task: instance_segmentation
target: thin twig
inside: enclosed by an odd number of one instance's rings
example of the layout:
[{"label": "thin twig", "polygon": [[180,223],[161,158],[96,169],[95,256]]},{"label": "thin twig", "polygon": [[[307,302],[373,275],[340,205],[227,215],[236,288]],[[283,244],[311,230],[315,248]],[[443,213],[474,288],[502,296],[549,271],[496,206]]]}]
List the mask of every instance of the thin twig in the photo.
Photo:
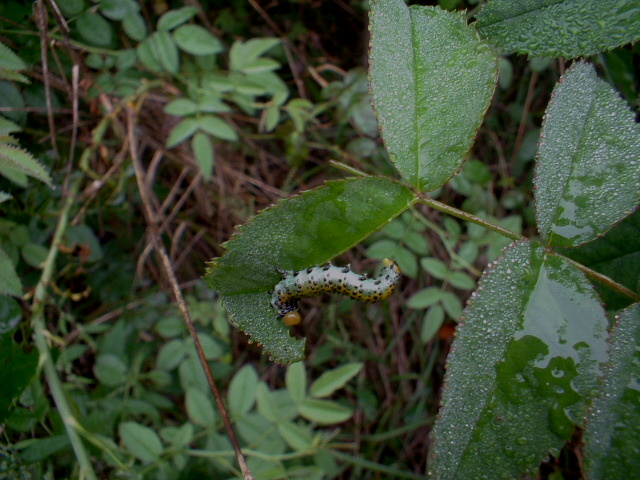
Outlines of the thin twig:
[{"label": "thin twig", "polygon": [[247,464],[234,431],[227,411],[210,369],[182,294],[169,257],[160,239],[158,231],[157,216],[151,207],[156,203],[151,199],[151,194],[146,185],[145,178],[145,173],[137,153],[137,142],[134,132],[136,120],[136,112],[129,107],[127,127],[130,151],[145,217],[153,246],[160,257],[165,274],[172,288],[176,301],[184,319],[209,385],[235,453],[239,465],[245,480],[254,480]]}]

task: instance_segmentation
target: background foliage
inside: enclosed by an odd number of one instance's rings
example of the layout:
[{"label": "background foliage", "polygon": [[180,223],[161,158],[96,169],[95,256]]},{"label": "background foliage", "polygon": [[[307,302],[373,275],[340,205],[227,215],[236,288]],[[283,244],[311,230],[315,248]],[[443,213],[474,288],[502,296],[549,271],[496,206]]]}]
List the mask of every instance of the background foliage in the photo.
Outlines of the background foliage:
[{"label": "background foliage", "polygon": [[[390,18],[374,20],[396,36],[371,50],[373,84],[395,78],[406,91],[429,83],[433,67],[458,81],[430,83],[446,102],[415,103],[378,88],[373,93],[387,149],[379,136],[366,76],[368,6],[359,2],[314,4],[290,1],[261,6],[254,2],[159,2],[58,0],[49,4],[7,1],[0,4],[0,359],[0,478],[188,478],[241,476],[187,331],[173,302],[150,232],[159,231],[184,292],[208,363],[215,376],[255,478],[423,478],[428,457],[457,434],[446,421],[451,412],[474,413],[458,389],[468,388],[451,377],[435,449],[429,443],[453,329],[482,271],[511,241],[498,233],[418,203],[409,187],[395,181],[394,164],[408,183],[434,198],[518,234],[535,237],[537,224],[547,245],[576,245],[533,207],[533,166],[538,140],[552,137],[552,120],[542,121],[552,92],[567,64],[544,57],[588,55],[600,74],[638,110],[637,46],[624,46],[638,21],[638,2],[617,2],[615,15],[598,1],[583,3],[618,29],[616,36],[589,40],[593,50],[582,50],[574,28],[552,28],[554,51],[546,50],[544,16],[534,8],[523,23],[541,49],[510,43],[514,26],[500,17],[522,18],[513,2],[497,0],[482,11],[476,1],[440,1],[441,10],[410,10],[399,2],[384,3],[434,34],[420,48],[434,47],[435,64],[407,76],[406,47],[394,58],[388,51],[412,41]],[[280,359],[308,357],[288,367],[273,365],[229,323],[227,315],[249,301],[252,315],[273,316],[263,305],[267,288],[279,278],[272,265],[297,269],[327,261],[337,250],[360,270],[374,270],[372,259],[395,258],[406,276],[399,292],[384,307],[359,305],[347,299],[314,298],[304,302],[305,322],[291,336],[281,325],[272,340],[290,342]],[[480,421],[479,434],[499,439],[501,411],[514,398],[541,399],[551,418],[541,424],[532,412],[530,430],[553,433],[553,455],[540,465],[540,476],[577,476],[581,472],[580,430],[572,428],[587,406],[574,397],[594,388],[598,371],[566,361],[525,372],[538,390],[500,391]],[[632,374],[638,308],[619,315],[611,361],[601,373],[610,396],[599,396],[589,411],[585,465],[595,476],[624,475],[639,461],[626,449],[638,441],[614,426],[616,419],[638,417],[636,392],[619,379]],[[520,243],[508,252],[522,268],[515,275],[499,263],[484,282],[513,283],[515,290],[473,302],[448,370],[490,361],[496,332],[467,321],[492,302],[517,311],[533,277],[547,280],[547,296],[568,291],[566,281],[586,292],[592,307],[570,314],[604,331],[604,312],[581,274],[558,274],[566,265],[532,245]],[[638,291],[637,211],[599,240],[561,253]],[[326,185],[287,200],[258,217],[227,243],[219,267],[238,261],[246,275],[214,283],[225,302],[200,282],[204,261],[223,254],[222,244],[246,218],[281,199],[343,177],[346,173],[380,175]],[[302,218],[295,212],[310,199],[351,205],[354,222],[335,232],[332,222],[344,214],[328,211]],[[576,67],[576,86],[588,85],[608,112],[622,102],[592,69]],[[534,452],[513,471],[502,461],[507,476],[538,466],[548,451],[514,431],[509,444]],[[425,131],[438,140],[435,148],[451,155],[444,168],[425,154],[414,171],[408,145],[429,144]],[[526,365],[545,349],[531,335],[502,348]],[[492,50],[467,33],[460,39],[453,33],[478,12],[478,32],[505,53],[486,69]],[[600,284],[596,287],[610,314],[628,305],[629,298]],[[292,242],[297,232],[311,232],[333,246],[325,252]],[[554,190],[544,190],[556,173],[538,171],[536,201],[554,202]],[[512,364],[486,365],[503,386],[522,374]],[[570,80],[552,102],[576,120]],[[273,335],[273,326],[233,318],[250,335]],[[541,141],[539,156],[576,155],[561,138],[561,148]],[[550,6],[556,18],[571,18],[578,2],[565,0]],[[465,83],[450,58],[462,59],[481,88]],[[471,444],[466,453],[446,451],[439,459],[471,457],[484,443]],[[611,224],[591,215],[584,219],[602,234]],[[621,145],[638,127],[616,132],[610,143]],[[583,354],[594,362],[604,360],[603,344]],[[467,110],[445,108],[454,91]],[[397,106],[414,113],[393,126]],[[528,318],[524,325],[534,333],[544,319]],[[603,185],[595,191],[605,203],[613,193]],[[442,477],[450,466],[436,459],[432,465]],[[551,297],[541,295],[533,304],[548,305]],[[453,41],[461,41],[460,51],[449,51]],[[264,238],[262,245],[249,241],[254,234]],[[468,17],[444,11],[467,9]],[[245,292],[258,279],[261,290]]]}]

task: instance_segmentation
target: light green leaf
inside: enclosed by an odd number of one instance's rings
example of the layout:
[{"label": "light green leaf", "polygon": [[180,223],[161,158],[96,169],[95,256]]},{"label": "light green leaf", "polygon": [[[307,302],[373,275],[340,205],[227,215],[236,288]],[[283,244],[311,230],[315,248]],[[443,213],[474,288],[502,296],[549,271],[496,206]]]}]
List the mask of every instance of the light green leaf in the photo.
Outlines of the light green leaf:
[{"label": "light green leaf", "polygon": [[163,370],[170,371],[177,367],[182,361],[186,355],[186,351],[184,343],[181,339],[173,339],[162,346],[158,353],[156,361],[156,367]]},{"label": "light green leaf", "polygon": [[307,378],[304,363],[298,362],[288,366],[285,378],[286,382],[286,387],[289,395],[295,403],[299,404],[306,396]]},{"label": "light green leaf", "polygon": [[2,248],[0,248],[0,295],[10,295],[18,297],[22,295],[22,285],[20,280],[16,273],[13,263],[10,258]]},{"label": "light green leaf", "polygon": [[412,185],[423,191],[433,190],[441,186],[459,170],[470,147],[491,99],[497,79],[497,58],[487,45],[480,41],[473,28],[467,26],[463,12],[448,12],[435,7],[406,6],[402,0],[378,0],[373,2],[370,19],[371,40],[370,61],[370,74],[373,99],[385,145],[400,174]]},{"label": "light green leaf", "polygon": [[260,382],[257,388],[256,396],[257,408],[258,412],[268,420],[275,423],[292,419],[296,417],[298,413],[296,406],[286,390],[282,389],[271,391],[264,382]]},{"label": "light green leaf", "polygon": [[2,203],[12,198],[12,196],[6,192],[0,191],[0,203]]},{"label": "light green leaf", "polygon": [[486,4],[477,16],[479,33],[507,52],[525,53],[532,56],[556,57],[561,56],[569,59],[584,56],[588,56],[640,39],[640,0],[607,1],[595,0],[493,0]]},{"label": "light green leaf", "polygon": [[312,445],[313,437],[307,428],[289,421],[278,423],[277,427],[278,431],[287,444],[295,450],[299,452],[303,452],[309,450]]},{"label": "light green leaf", "polygon": [[243,71],[245,67],[251,64],[263,54],[280,43],[280,40],[276,38],[254,38],[245,42],[239,41],[234,42],[229,52],[230,60],[230,69],[233,71]]},{"label": "light green leaf", "polygon": [[259,380],[258,376],[252,365],[246,365],[239,370],[234,376],[230,383],[229,390],[229,407],[235,416],[240,416],[248,412],[253,406],[255,402],[257,387]]},{"label": "light green leaf", "polygon": [[563,246],[575,246],[593,240],[607,231],[617,222],[633,211],[640,200],[638,181],[640,177],[640,126],[635,123],[634,114],[608,83],[598,78],[593,67],[585,62],[578,62],[571,67],[555,89],[546,113],[541,135],[536,170],[536,212],[539,230],[548,245]]},{"label": "light green leaf", "polygon": [[172,148],[187,139],[197,131],[199,127],[199,123],[195,117],[187,117],[175,126],[171,131],[166,141],[166,148]]},{"label": "light green leaf", "polygon": [[637,449],[640,444],[640,390],[637,385],[640,374],[640,304],[635,303],[616,316],[617,321],[612,333],[610,359],[603,376],[604,381],[589,413],[585,435],[584,459],[587,478],[598,479],[621,480],[629,478],[631,472],[640,472],[640,456]]},{"label": "light green leaf", "polygon": [[148,37],[138,45],[137,50],[138,57],[145,67],[152,71],[157,72],[165,71],[174,74],[178,73],[180,65],[180,61],[178,49],[171,36],[167,31],[158,30]]},{"label": "light green leaf", "polygon": [[173,31],[173,37],[178,47],[182,50],[193,55],[211,55],[216,54],[224,50],[222,43],[209,32],[200,26],[194,25],[184,25]]},{"label": "light green leaf", "polygon": [[198,107],[195,102],[190,99],[186,98],[176,98],[170,102],[165,106],[164,111],[168,114],[178,116],[184,116],[193,114],[198,112]]},{"label": "light green leaf", "polygon": [[417,292],[411,297],[407,303],[408,307],[416,309],[423,309],[428,307],[440,301],[442,297],[442,290],[438,287],[428,287]]},{"label": "light green leaf", "polygon": [[7,176],[5,169],[10,169],[35,178],[52,187],[52,182],[50,177],[43,167],[30,153],[23,149],[4,144],[0,144],[0,174]]},{"label": "light green leaf", "polygon": [[209,264],[205,277],[209,285],[223,296],[223,303],[231,315],[232,322],[248,334],[279,362],[292,363],[303,359],[304,342],[290,337],[288,329],[278,318],[270,303],[270,290],[282,278],[277,269],[296,270],[324,263],[359,243],[374,231],[386,225],[388,221],[410,207],[415,200],[411,190],[402,185],[385,178],[363,177],[328,183],[324,186],[283,201],[256,216],[225,244],[226,253]]},{"label": "light green leaf", "polygon": [[435,258],[431,257],[427,257],[420,260],[422,266],[429,274],[438,279],[443,279],[447,277],[449,272],[449,269],[447,265],[441,261]]},{"label": "light green leaf", "polygon": [[210,397],[197,388],[191,388],[186,391],[185,405],[187,413],[192,423],[206,427],[211,428],[215,427],[215,412],[213,408],[213,402]]},{"label": "light green leaf", "polygon": [[311,384],[310,391],[311,396],[318,398],[322,398],[330,396],[337,390],[341,388],[350,380],[354,377],[359,374],[363,367],[363,363],[359,362],[346,364],[334,369],[325,372],[316,380]]},{"label": "light green leaf", "polygon": [[194,153],[195,159],[203,176],[205,182],[210,180],[212,176],[214,163],[214,149],[209,135],[199,132],[194,135],[192,139],[192,149]]},{"label": "light green leaf", "polygon": [[486,270],[465,311],[449,356],[441,409],[433,431],[435,443],[429,466],[430,474],[437,478],[518,478],[538,467],[540,461],[550,453],[556,455],[572,434],[576,425],[581,426],[591,393],[597,386],[601,365],[607,358],[607,318],[598,298],[582,273],[558,257],[545,253],[544,247],[520,241],[511,247]]},{"label": "light green leaf", "polygon": [[217,138],[225,140],[234,141],[238,139],[237,133],[235,131],[231,126],[219,117],[211,115],[203,115],[197,118],[197,125],[202,130]]},{"label": "light green leaf", "polygon": [[171,10],[162,15],[157,24],[158,30],[164,30],[162,31],[170,30],[186,22],[198,13],[198,8],[186,6],[178,9]]},{"label": "light green leaf", "polygon": [[459,289],[466,290],[471,289],[475,287],[476,283],[470,276],[465,273],[461,271],[455,271],[450,273],[447,277],[447,281],[454,287]]},{"label": "light green leaf", "polygon": [[162,450],[162,444],[158,436],[155,431],[147,427],[134,422],[124,422],[119,425],[119,434],[122,440],[130,452],[138,459],[145,463],[158,462]]},{"label": "light green leaf", "polygon": [[306,398],[299,407],[300,413],[306,419],[319,424],[324,425],[339,423],[346,421],[353,415],[353,409],[332,401],[313,398]]}]

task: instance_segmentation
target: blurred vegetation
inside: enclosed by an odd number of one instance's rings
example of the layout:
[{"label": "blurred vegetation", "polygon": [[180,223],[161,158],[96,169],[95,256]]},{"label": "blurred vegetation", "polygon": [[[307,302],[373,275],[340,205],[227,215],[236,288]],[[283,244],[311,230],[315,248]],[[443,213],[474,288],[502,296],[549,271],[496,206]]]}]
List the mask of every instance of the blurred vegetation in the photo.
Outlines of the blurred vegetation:
[{"label": "blurred vegetation", "polygon": [[[504,238],[422,207],[400,217],[343,260],[369,268],[363,258],[396,257],[407,278],[386,309],[356,304],[352,300],[322,298],[305,300],[308,319],[299,333],[307,337],[308,361],[286,368],[271,364],[231,326],[215,295],[200,282],[204,262],[221,253],[220,246],[246,218],[279,199],[344,175],[343,166],[396,176],[382,146],[367,90],[367,2],[290,0],[272,3],[213,1],[58,0],[45,3],[6,0],[0,4],[0,42],[19,57],[0,51],[0,203],[0,267],[6,268],[0,295],[0,339],[14,369],[0,377],[7,387],[0,397],[0,478],[81,478],[79,467],[60,415],[37,365],[32,314],[41,307],[52,359],[81,427],[80,431],[98,478],[238,478],[233,453],[148,234],[139,181],[148,187],[157,217],[153,219],[187,299],[202,344],[256,478],[422,478],[453,325],[482,270],[506,244]],[[459,175],[434,197],[522,233],[533,234],[532,168],[543,112],[564,65],[540,58],[505,57],[500,60],[499,88],[470,158]],[[594,61],[633,105],[640,106],[636,46],[600,54]],[[68,198],[68,227],[55,249],[57,254],[42,306],[34,301],[58,220]],[[477,1],[441,0],[442,8],[476,10]],[[144,170],[140,178],[131,161],[131,134]],[[305,415],[297,416],[286,399],[292,396],[306,405]],[[11,164],[17,150],[27,157],[28,170]]]}]

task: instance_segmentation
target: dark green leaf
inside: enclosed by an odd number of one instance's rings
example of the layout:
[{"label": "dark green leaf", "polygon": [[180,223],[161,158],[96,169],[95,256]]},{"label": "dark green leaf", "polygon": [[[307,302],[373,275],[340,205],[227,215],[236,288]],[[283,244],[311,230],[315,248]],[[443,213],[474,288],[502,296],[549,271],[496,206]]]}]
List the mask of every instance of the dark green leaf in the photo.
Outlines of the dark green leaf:
[{"label": "dark green leaf", "polygon": [[611,338],[610,361],[604,371],[604,381],[589,413],[584,440],[585,470],[587,477],[595,479],[622,480],[630,478],[631,472],[640,472],[640,456],[637,449],[640,444],[640,389],[637,382],[640,377],[640,304],[635,304],[619,314]]},{"label": "dark green leaf", "polygon": [[17,55],[10,49],[2,43],[0,43],[0,68],[2,69],[15,71],[20,70],[26,69],[26,65],[18,55]]},{"label": "dark green leaf", "polygon": [[119,21],[126,19],[127,16],[137,13],[140,7],[137,3],[132,0],[100,0],[100,10],[103,15],[109,19]]},{"label": "dark green leaf", "polygon": [[91,45],[108,48],[113,46],[115,42],[115,35],[113,27],[106,19],[99,14],[88,11],[79,16],[75,22],[78,32],[84,41]]},{"label": "dark green leaf", "polygon": [[640,199],[638,184],[640,173],[640,129],[627,105],[609,85],[598,77],[590,64],[580,62],[573,65],[555,89],[546,113],[541,135],[536,172],[536,211],[539,229],[547,244],[559,246],[574,246],[590,241],[603,234],[619,221],[634,210]]},{"label": "dark green leaf", "polygon": [[11,259],[1,247],[0,250],[0,295],[10,295],[18,297],[22,295],[22,285],[20,280],[16,273],[15,268]]},{"label": "dark green leaf", "polygon": [[507,52],[525,53],[534,56],[562,56],[568,58],[591,55],[640,39],[640,0],[619,0],[613,1],[591,0],[492,0],[487,3],[477,16],[479,33]]},{"label": "dark green leaf", "polygon": [[144,40],[147,36],[147,27],[143,17],[138,11],[130,14],[122,21],[122,27],[125,32],[132,40],[140,42]]},{"label": "dark green leaf", "polygon": [[[603,274],[632,291],[640,291],[640,209],[633,214],[626,218],[603,237],[577,248],[565,249],[559,249],[563,254]],[[608,310],[618,310],[630,304],[630,298],[621,295],[602,285],[596,283],[596,287]]]},{"label": "dark green leaf", "polygon": [[[10,334],[0,335],[0,385],[3,385],[0,389],[0,422],[3,422],[8,416],[15,400],[20,395],[30,382],[36,371],[38,356],[37,350],[33,349],[28,355],[17,345],[13,341]],[[6,298],[0,298],[0,315],[6,313],[8,309],[11,309],[9,302],[15,303],[14,299]]]},{"label": "dark green leaf", "polygon": [[268,293],[281,278],[278,269],[297,270],[324,263],[359,243],[371,233],[387,224],[389,220],[409,207],[414,201],[413,194],[408,188],[384,178],[366,177],[333,182],[283,201],[256,216],[225,244],[227,250],[225,255],[212,261],[205,276],[210,286],[222,294],[225,306],[229,311],[235,324],[263,346],[277,361],[291,363],[302,359],[304,342],[290,337],[288,330],[277,318]]},{"label": "dark green leaf", "polygon": [[0,174],[7,175],[4,169],[9,169],[35,178],[43,182],[52,188],[52,182],[50,177],[43,167],[30,153],[23,149],[4,144],[0,144]]},{"label": "dark green leaf", "polygon": [[473,28],[467,27],[463,12],[447,12],[435,7],[408,7],[400,0],[380,0],[372,2],[371,23],[370,77],[374,101],[382,134],[390,156],[402,176],[412,185],[423,191],[435,190],[451,178],[461,166],[491,99],[497,79],[497,60],[493,52],[479,40]]},{"label": "dark green leaf", "polygon": [[590,394],[597,386],[601,365],[607,358],[607,320],[599,301],[582,273],[559,258],[545,253],[543,247],[520,241],[511,247],[486,270],[465,311],[449,357],[441,410],[433,432],[435,443],[429,468],[436,478],[519,478],[536,467],[550,453],[555,454],[571,436],[575,425],[582,425]]}]

